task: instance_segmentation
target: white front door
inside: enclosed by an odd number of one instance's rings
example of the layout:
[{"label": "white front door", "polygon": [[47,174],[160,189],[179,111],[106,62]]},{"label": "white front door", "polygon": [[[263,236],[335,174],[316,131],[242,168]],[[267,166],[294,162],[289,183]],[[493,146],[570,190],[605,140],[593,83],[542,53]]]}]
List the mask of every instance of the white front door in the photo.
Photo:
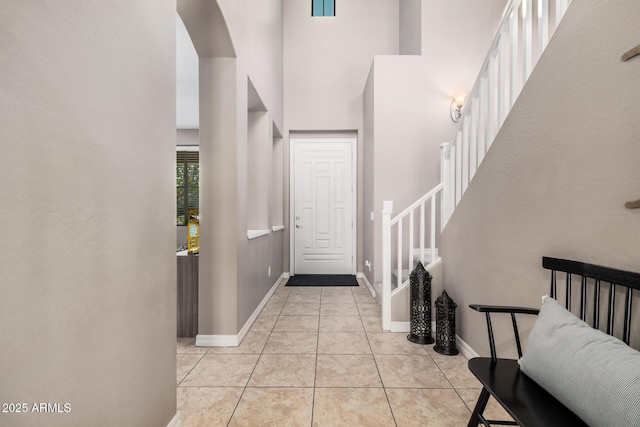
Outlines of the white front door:
[{"label": "white front door", "polygon": [[354,224],[353,214],[354,210],[354,190],[353,141],[337,142],[315,142],[292,140],[294,147],[294,209],[293,213],[294,247],[294,274],[354,274],[354,252],[353,248]]}]

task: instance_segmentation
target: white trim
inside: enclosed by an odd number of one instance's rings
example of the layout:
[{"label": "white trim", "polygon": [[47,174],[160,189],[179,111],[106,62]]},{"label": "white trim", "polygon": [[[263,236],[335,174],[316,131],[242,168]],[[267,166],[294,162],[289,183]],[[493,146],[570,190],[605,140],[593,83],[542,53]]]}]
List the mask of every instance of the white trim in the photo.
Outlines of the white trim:
[{"label": "white trim", "polygon": [[[479,354],[473,350],[470,346],[457,335],[456,336],[456,344],[461,354],[467,358],[467,359],[471,359],[475,357],[479,357]],[[397,322],[391,321],[390,331],[400,333],[410,332],[410,322]],[[436,327],[436,322],[432,322],[431,327],[432,333],[435,333]]]},{"label": "white trim", "polygon": [[[397,287],[391,291],[391,296],[392,298],[403,290],[410,285],[410,279],[408,279],[403,282]],[[442,263],[442,259],[438,256],[435,260],[431,262],[424,266],[425,270],[430,272],[436,267]],[[427,253],[428,249],[425,249],[425,253]],[[418,251],[420,249],[415,249]],[[396,275],[397,277],[397,272]]]},{"label": "white trim", "polygon": [[357,278],[362,279],[365,284],[367,287],[372,297],[374,298],[376,297],[376,293],[375,290],[370,283],[367,278],[365,274],[361,272],[358,272],[356,275]]},{"label": "white trim", "polygon": [[[352,183],[353,187],[352,214],[353,227],[352,238],[352,253],[353,257],[352,266],[352,273],[356,276],[357,244],[358,218],[357,213],[358,208],[357,199],[358,188],[357,171],[358,146],[357,137],[341,138],[334,138],[327,136],[320,136],[317,138],[290,138],[289,145],[290,149],[289,164],[290,168],[289,175],[289,189],[290,195],[289,199],[290,217],[290,224],[294,224],[295,211],[295,166],[294,162],[295,152],[295,143],[315,143],[324,142],[351,143],[352,147]],[[290,269],[291,275],[295,275],[295,239],[294,232],[290,232],[290,257]]]},{"label": "white trim", "polygon": [[243,342],[242,341],[253,324],[278,287],[283,280],[284,274],[282,274],[276,281],[270,290],[265,296],[261,302],[250,317],[245,323],[245,324],[238,334],[239,342]]},{"label": "white trim", "polygon": [[196,337],[196,346],[221,347],[238,347],[264,307],[275,292],[279,285],[288,277],[288,273],[283,273],[277,280],[247,321],[245,323],[243,327],[237,335],[202,335],[198,334]]},{"label": "white trim", "polygon": [[[381,298],[382,314],[382,330],[390,330],[391,316],[391,279],[392,275],[391,264],[391,226],[390,222],[393,211],[393,201],[385,200],[383,203],[383,208],[381,212],[382,252],[382,294]],[[402,273],[400,270],[399,274],[401,278]]]},{"label": "white trim", "polygon": [[[433,269],[439,265],[442,264],[442,258],[436,255],[436,259],[425,266],[425,270],[429,271]],[[437,255],[437,250],[436,253]]]},{"label": "white trim", "polygon": [[261,236],[268,235],[270,232],[270,230],[254,230],[251,229],[247,230],[247,238],[249,239],[253,239]]},{"label": "white trim", "polygon": [[272,231],[274,232],[278,231],[286,229],[285,228],[285,226],[283,225],[272,226]]},{"label": "white trim", "polygon": [[181,425],[180,412],[177,412],[167,426],[168,427],[181,427]]},{"label": "white trim", "polygon": [[283,275],[283,279],[289,279],[290,277],[290,273],[288,272],[284,272]]},{"label": "white trim", "polygon": [[390,324],[390,331],[393,332],[409,332],[410,330],[410,322],[399,322],[391,321]]},{"label": "white trim", "polygon": [[195,345],[199,347],[237,347],[239,344],[238,335],[204,335],[198,334],[196,337],[196,341]]},{"label": "white trim", "polygon": [[457,335],[456,336],[456,343],[459,350],[461,354],[465,356],[467,359],[471,359],[477,357],[479,357],[479,354],[473,350],[470,346]]},{"label": "white trim", "polygon": [[[390,331],[393,332],[410,332],[410,321],[402,322],[391,321]],[[431,323],[431,332],[435,334],[436,323],[437,322],[433,321]]]},{"label": "white trim", "polygon": [[[393,290],[391,292],[391,298],[395,297],[398,293],[402,292],[404,289],[408,287],[410,283],[410,279],[408,279],[403,282],[397,287]],[[402,279],[401,277],[400,280]]]},{"label": "white trim", "polygon": [[176,152],[184,151],[195,152],[199,152],[199,146],[197,145],[180,145],[176,146]]}]

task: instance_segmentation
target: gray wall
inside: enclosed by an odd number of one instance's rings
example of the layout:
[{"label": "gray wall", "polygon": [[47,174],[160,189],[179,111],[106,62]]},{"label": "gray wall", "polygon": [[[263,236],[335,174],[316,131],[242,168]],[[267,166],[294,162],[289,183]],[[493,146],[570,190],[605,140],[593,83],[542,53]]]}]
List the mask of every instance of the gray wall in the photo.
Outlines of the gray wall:
[{"label": "gray wall", "polygon": [[0,325],[0,402],[46,402],[72,405],[70,414],[0,414],[0,424],[15,426],[112,426],[116,425],[167,426],[176,412],[175,370],[176,294],[174,169],[175,165],[175,2],[84,1],[81,5],[26,0],[5,3],[0,14],[0,58],[3,83],[0,89],[0,124],[3,128],[0,146],[0,233],[5,244],[0,247]]},{"label": "gray wall", "polygon": [[[375,138],[374,116],[375,112],[375,92],[374,88],[375,74],[375,58],[369,73],[363,95],[363,146],[366,147],[363,154],[363,209],[364,215],[362,227],[363,227],[363,259],[373,262],[375,257],[375,223],[380,227],[380,221],[376,222],[376,218],[379,214],[374,204],[373,193],[374,195],[374,178],[375,174],[373,145]],[[370,284],[374,285],[374,271],[372,267],[363,267],[363,272]],[[371,212],[374,212],[374,220],[371,219]],[[381,295],[376,295],[377,300],[380,301]]]},{"label": "gray wall", "polygon": [[[478,67],[482,64],[488,51],[487,40],[491,41],[507,4],[509,0],[486,0],[479,2],[470,2],[466,0],[422,0],[422,20],[421,43],[422,53],[437,63],[447,65],[453,70],[460,69],[459,72],[469,71],[473,73],[473,81],[480,70],[468,70],[468,63],[478,63]],[[472,87],[464,88],[465,81],[460,81],[463,90],[469,92]]]},{"label": "gray wall", "polygon": [[422,20],[422,0],[399,0],[399,53],[402,55],[420,55],[422,52],[421,42],[422,44],[422,30],[421,26]]},{"label": "gray wall", "polygon": [[249,76],[261,99],[271,115],[273,121],[278,129],[283,129],[283,0],[216,0],[221,8],[239,58],[246,68],[245,73]]},{"label": "gray wall", "polygon": [[236,320],[237,311],[238,228],[241,224],[238,216],[238,209],[240,186],[238,182],[238,119],[238,88],[247,87],[237,82],[237,58],[201,58],[200,63],[200,252],[199,273],[199,335],[235,334],[239,331]]},{"label": "gray wall", "polygon": [[247,161],[247,187],[246,191],[247,203],[247,229],[264,229],[270,228],[269,217],[269,206],[271,199],[269,191],[271,170],[272,165],[269,160],[273,153],[272,123],[267,112],[248,112]]},{"label": "gray wall", "polygon": [[[455,131],[455,125],[450,118],[449,109],[450,102],[458,93],[470,91],[479,72],[500,19],[503,0],[471,5],[456,0],[451,2],[430,2],[421,6],[422,55],[406,56],[376,56],[365,91],[365,142],[364,146],[365,172],[364,200],[364,260],[372,262],[372,271],[364,270],[370,283],[381,293],[382,270],[381,213],[383,200],[393,200],[395,214],[401,211],[440,182],[440,145],[450,139]],[[455,22],[460,27],[453,33],[449,22]],[[370,213],[374,212],[374,223],[370,221]]]},{"label": "gray wall", "polygon": [[[640,94],[640,61],[621,62],[620,56],[639,42],[640,32],[636,17],[640,16],[640,3],[634,0],[610,0],[599,2],[573,2],[548,48],[543,55],[445,230],[443,236],[444,285],[458,304],[458,328],[460,336],[479,353],[488,354],[485,326],[480,315],[467,308],[470,303],[507,304],[538,307],[541,295],[549,293],[549,276],[541,267],[542,255],[573,259],[635,271],[640,270],[638,262],[638,242],[640,238],[640,210],[625,210],[624,202],[639,198],[640,169],[636,161],[640,158],[637,130],[640,108],[637,101]],[[499,348],[514,354],[508,318],[496,323],[505,333],[498,335]]]},{"label": "gray wall", "polygon": [[[375,61],[373,85],[375,96],[373,112],[373,139],[365,147],[373,153],[366,153],[367,159],[372,155],[373,171],[371,193],[365,193],[365,198],[374,213],[374,223],[368,222],[373,236],[366,240],[372,242],[372,250],[367,259],[373,263],[372,273],[365,272],[370,282],[381,292],[380,286],[382,265],[381,216],[383,200],[394,200],[394,212],[398,213],[440,182],[439,168],[440,156],[438,145],[452,133],[454,128],[446,107],[447,96],[440,92],[434,73],[434,68],[423,56],[378,56]],[[371,212],[366,212],[365,217],[369,220]]]},{"label": "gray wall", "polygon": [[[243,251],[246,255],[239,261],[239,286],[238,293],[239,297],[238,318],[238,323],[241,328],[283,272],[282,261],[284,234],[282,230],[250,240],[244,238]],[[267,276],[269,267],[271,267],[271,275]]]},{"label": "gray wall", "polygon": [[[249,241],[247,235],[249,212],[249,169],[260,169],[259,176],[270,182],[272,164],[272,138],[273,126],[282,129],[282,0],[209,1],[205,0],[189,1],[179,0],[178,8],[200,58],[200,151],[201,179],[200,192],[201,222],[199,288],[199,335],[236,335],[282,272],[281,237],[265,236]],[[261,139],[259,150],[266,154],[255,163],[249,163],[248,130],[248,82],[249,78],[265,107],[269,125],[261,127],[268,131],[269,137]],[[260,228],[271,228],[271,218],[272,192],[270,183],[266,199],[260,202],[261,206],[267,203],[268,223]],[[267,273],[269,264],[273,264],[271,278]],[[277,259],[269,259],[275,251]],[[259,221],[264,222],[264,213]]]},{"label": "gray wall", "polygon": [[176,129],[176,145],[180,146],[187,145],[195,145],[195,146],[199,145],[199,129]]},{"label": "gray wall", "polygon": [[[358,205],[357,218],[363,218],[363,92],[374,55],[381,54],[398,54],[399,44],[399,14],[397,2],[384,0],[351,0],[341,3],[337,8],[336,17],[326,18],[311,17],[309,2],[296,0],[284,0],[284,76],[285,126],[283,135],[285,139],[285,165],[289,164],[289,142],[290,132],[317,131],[309,135],[331,135],[331,131],[356,131],[358,140]],[[287,190],[284,196],[286,233],[285,238],[285,264],[287,271],[289,266],[289,195]],[[357,231],[357,271],[363,271],[363,222],[359,220]],[[289,188],[289,169],[285,168],[285,188]]]}]

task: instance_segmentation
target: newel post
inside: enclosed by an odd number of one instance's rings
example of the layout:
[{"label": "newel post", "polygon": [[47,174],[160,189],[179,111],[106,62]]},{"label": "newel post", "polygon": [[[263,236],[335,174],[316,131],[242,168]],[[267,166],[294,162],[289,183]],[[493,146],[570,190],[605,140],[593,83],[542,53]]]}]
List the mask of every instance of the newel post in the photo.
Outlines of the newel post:
[{"label": "newel post", "polygon": [[383,201],[383,209],[381,213],[382,221],[382,326],[383,330],[390,330],[391,326],[391,216],[393,212],[393,201]]}]

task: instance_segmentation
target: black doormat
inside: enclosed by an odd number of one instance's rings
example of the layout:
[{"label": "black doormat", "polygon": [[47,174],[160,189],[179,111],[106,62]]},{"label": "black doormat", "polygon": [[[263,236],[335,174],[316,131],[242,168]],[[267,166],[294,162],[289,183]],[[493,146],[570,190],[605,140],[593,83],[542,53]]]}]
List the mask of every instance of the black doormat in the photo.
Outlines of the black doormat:
[{"label": "black doormat", "polygon": [[323,274],[321,275],[294,275],[289,278],[285,286],[358,286],[355,275],[331,275]]}]

